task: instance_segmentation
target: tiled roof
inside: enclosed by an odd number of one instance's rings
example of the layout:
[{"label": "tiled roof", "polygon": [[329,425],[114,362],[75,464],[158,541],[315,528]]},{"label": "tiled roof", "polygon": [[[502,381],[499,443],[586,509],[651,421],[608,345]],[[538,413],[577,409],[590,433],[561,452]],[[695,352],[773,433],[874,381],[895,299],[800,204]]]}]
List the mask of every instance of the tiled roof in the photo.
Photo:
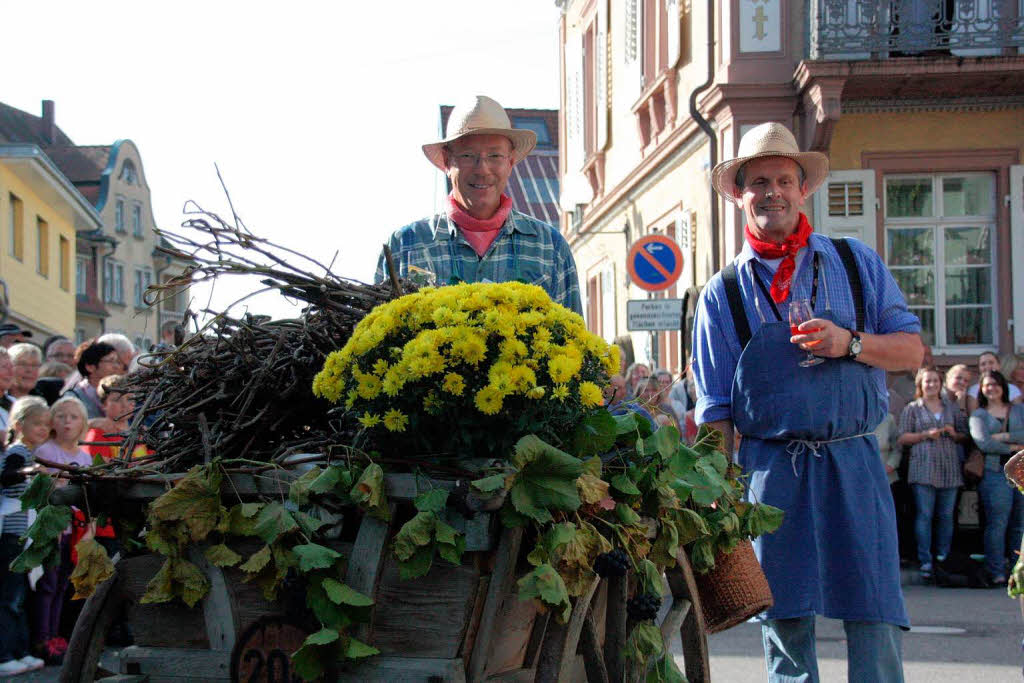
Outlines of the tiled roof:
[{"label": "tiled roof", "polygon": [[[515,209],[555,226],[559,224],[558,111],[549,109],[505,109],[515,127],[528,127],[536,131],[542,122],[541,131],[547,130],[547,141],[539,134],[537,145],[528,157],[515,166],[509,180],[506,192],[511,198]],[[441,126],[444,131],[453,107],[449,105],[441,105]],[[524,120],[538,120],[532,126],[523,125]],[[449,180],[447,187],[451,189]]]},{"label": "tiled roof", "polygon": [[[33,115],[0,102],[0,142],[36,144],[41,147],[51,144],[43,135],[41,117]],[[56,131],[56,138],[53,142],[59,145],[73,145],[72,140],[57,126]]]},{"label": "tiled roof", "polygon": [[[96,183],[98,192],[98,185],[103,171],[108,163],[111,147],[107,145],[83,146],[68,145],[64,146],[49,146],[45,148],[45,153],[49,156],[68,179],[77,185],[81,183]],[[94,197],[89,200],[94,202]]]}]

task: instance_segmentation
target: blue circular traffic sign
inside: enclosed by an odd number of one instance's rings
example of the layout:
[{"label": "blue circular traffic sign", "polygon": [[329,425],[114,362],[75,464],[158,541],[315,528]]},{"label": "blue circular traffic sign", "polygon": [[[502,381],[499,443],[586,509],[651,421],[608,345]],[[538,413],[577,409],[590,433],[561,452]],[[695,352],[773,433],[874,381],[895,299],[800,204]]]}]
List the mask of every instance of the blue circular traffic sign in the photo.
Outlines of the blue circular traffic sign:
[{"label": "blue circular traffic sign", "polygon": [[633,244],[627,258],[627,269],[633,283],[647,291],[659,291],[669,288],[678,280],[683,268],[683,255],[677,243],[670,238],[663,235],[649,235],[638,240]]}]

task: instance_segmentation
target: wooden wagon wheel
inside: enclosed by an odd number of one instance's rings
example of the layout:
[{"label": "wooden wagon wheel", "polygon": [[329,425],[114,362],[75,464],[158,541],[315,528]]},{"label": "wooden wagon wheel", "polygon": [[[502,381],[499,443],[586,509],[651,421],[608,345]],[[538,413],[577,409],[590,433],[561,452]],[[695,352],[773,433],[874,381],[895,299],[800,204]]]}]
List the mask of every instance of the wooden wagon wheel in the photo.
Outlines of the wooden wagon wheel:
[{"label": "wooden wagon wheel", "polygon": [[96,588],[94,592],[85,602],[72,634],[59,676],[60,683],[90,683],[100,677],[111,674],[103,672],[98,664],[104,648],[107,633],[112,623],[121,613],[128,598],[122,589],[120,576],[116,569],[114,575]]}]

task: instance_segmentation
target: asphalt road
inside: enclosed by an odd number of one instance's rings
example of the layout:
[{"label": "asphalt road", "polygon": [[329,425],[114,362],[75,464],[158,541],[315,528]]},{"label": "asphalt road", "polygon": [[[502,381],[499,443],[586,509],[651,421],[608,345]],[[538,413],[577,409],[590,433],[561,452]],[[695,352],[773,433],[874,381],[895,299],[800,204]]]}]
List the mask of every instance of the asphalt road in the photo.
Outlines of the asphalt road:
[{"label": "asphalt road", "polygon": [[[904,589],[913,628],[903,637],[905,678],[908,683],[923,682],[989,683],[1021,682],[1024,659],[1021,648],[1024,625],[1018,603],[1008,598],[1004,589],[946,589],[916,584],[913,573],[907,572]],[[766,678],[759,626],[748,623],[709,637],[712,679],[729,683],[763,682]],[[829,683],[847,681],[845,635],[840,621],[819,618],[816,625],[820,679]]]},{"label": "asphalt road", "polygon": [[[999,683],[1022,682],[1022,657],[1021,640],[1024,635],[1024,622],[1017,602],[1008,598],[1004,589],[946,589],[916,584],[914,572],[905,572],[904,590],[914,629],[904,635],[904,666],[907,683]],[[717,682],[732,683],[762,682],[766,680],[759,626],[747,623],[710,637],[712,679]],[[829,683],[846,681],[846,644],[841,622],[820,618],[817,625],[819,663],[821,680]],[[16,677],[14,681],[56,683],[59,669],[50,667],[42,671]],[[680,652],[677,641],[675,651]]]}]

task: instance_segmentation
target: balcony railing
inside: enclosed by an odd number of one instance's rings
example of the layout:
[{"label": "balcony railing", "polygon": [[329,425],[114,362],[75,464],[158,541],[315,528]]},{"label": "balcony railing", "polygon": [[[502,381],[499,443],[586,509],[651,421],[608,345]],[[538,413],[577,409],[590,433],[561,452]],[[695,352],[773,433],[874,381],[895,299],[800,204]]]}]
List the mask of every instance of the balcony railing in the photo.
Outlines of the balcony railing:
[{"label": "balcony railing", "polygon": [[900,56],[947,54],[962,56],[981,56],[1019,53],[1024,50],[1024,0],[811,0],[809,15],[809,58],[814,59],[879,59]]}]

